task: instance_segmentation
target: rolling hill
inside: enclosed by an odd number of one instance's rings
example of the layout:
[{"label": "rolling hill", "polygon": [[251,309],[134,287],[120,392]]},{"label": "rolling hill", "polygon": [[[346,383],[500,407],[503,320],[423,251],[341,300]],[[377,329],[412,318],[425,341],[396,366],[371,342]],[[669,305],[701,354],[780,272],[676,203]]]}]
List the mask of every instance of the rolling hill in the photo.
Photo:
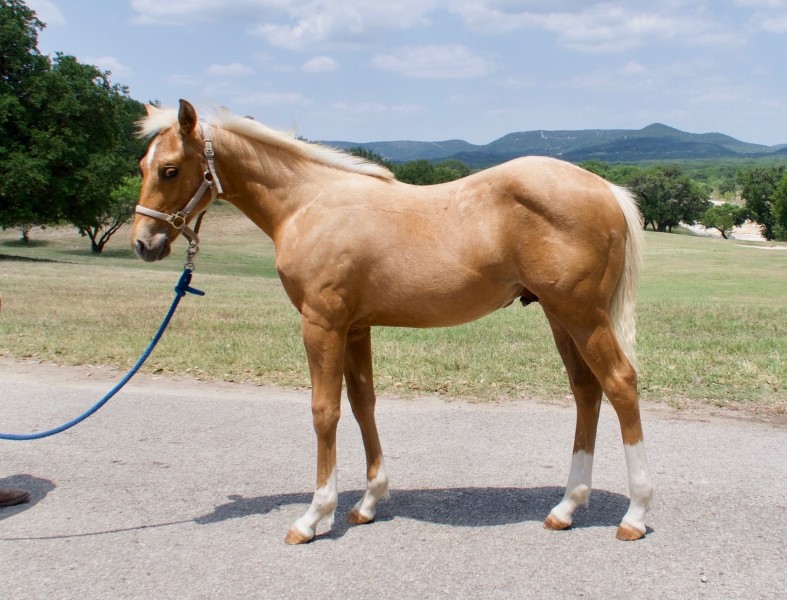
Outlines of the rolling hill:
[{"label": "rolling hill", "polygon": [[773,156],[780,157],[787,155],[787,145],[767,146],[744,142],[720,133],[688,133],[656,122],[638,130],[568,130],[548,131],[544,130],[510,133],[486,145],[475,145],[462,140],[451,140],[432,142],[408,141],[355,142],[343,141],[326,141],[322,143],[338,148],[347,149],[360,146],[377,153],[394,163],[422,159],[437,161],[459,159],[474,168],[491,166],[523,155],[544,155],[558,157],[574,162],[596,159],[606,162],[634,162],[655,160],[751,157]]}]

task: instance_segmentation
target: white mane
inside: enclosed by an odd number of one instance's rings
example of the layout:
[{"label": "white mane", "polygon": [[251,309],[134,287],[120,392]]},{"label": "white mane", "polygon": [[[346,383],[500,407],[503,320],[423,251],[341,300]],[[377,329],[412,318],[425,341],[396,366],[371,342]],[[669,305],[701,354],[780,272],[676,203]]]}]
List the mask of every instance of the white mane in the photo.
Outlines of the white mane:
[{"label": "white mane", "polygon": [[[221,109],[205,124],[223,129],[252,141],[256,141],[288,151],[301,158],[342,170],[371,176],[383,179],[393,179],[393,174],[385,167],[339,150],[318,144],[306,142],[297,139],[290,134],[272,129],[252,119],[235,115],[225,109]],[[139,122],[139,135],[146,137],[152,137],[176,124],[178,120],[178,109],[153,107],[148,115]]]}]

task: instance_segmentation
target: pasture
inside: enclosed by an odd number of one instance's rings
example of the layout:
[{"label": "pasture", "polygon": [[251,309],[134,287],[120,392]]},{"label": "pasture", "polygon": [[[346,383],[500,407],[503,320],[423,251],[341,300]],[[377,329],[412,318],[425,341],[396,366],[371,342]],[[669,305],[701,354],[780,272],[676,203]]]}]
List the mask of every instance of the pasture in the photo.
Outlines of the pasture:
[{"label": "pasture", "polygon": [[[770,245],[648,232],[638,307],[638,348],[641,398],[679,407],[699,403],[739,408],[760,413],[785,414],[787,403],[787,250]],[[102,256],[90,256],[88,243],[68,227],[33,231],[30,246],[19,243],[17,231],[0,232],[0,354],[20,358],[31,357],[63,364],[111,365],[123,370],[131,365],[146,346],[169,305],[185,251],[185,242],[178,241],[171,257],[161,263],[145,264],[131,254],[125,229],[115,235]],[[205,297],[185,297],[166,335],[144,369],[149,372],[185,375],[208,380],[242,381],[305,388],[309,381],[298,316],[284,293],[276,275],[272,243],[261,231],[223,202],[209,211],[201,235],[202,243],[193,285],[208,292]],[[518,302],[483,319],[457,328],[427,330],[378,328],[373,333],[377,391],[401,395],[436,394],[484,401],[526,397],[560,402],[569,395],[567,380],[544,315],[536,304],[523,308]]]}]

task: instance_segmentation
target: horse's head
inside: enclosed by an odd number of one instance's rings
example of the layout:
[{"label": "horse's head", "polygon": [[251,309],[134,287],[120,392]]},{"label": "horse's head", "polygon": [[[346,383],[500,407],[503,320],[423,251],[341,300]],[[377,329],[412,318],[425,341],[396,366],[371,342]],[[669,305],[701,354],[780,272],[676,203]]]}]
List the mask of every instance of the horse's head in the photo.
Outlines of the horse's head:
[{"label": "horse's head", "polygon": [[[189,222],[206,208],[216,193],[217,180],[212,162],[212,144],[203,138],[196,111],[190,103],[182,99],[177,114],[148,106],[148,117],[143,123],[143,132],[158,132],[140,163],[143,178],[140,197],[131,233],[131,242],[134,251],[139,258],[150,262],[163,259],[170,254],[172,241],[182,232],[190,239],[194,234],[188,226]],[[203,194],[210,187],[212,194]]]}]

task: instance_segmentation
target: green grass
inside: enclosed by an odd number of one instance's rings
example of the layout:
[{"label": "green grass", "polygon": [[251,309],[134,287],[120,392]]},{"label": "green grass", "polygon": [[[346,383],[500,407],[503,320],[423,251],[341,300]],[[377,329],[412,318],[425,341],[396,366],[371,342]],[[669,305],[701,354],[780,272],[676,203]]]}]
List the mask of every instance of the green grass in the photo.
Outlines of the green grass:
[{"label": "green grass", "polygon": [[[645,265],[638,308],[641,397],[675,405],[697,402],[784,413],[787,407],[787,250],[762,249],[767,246],[683,235],[648,233]],[[66,364],[110,364],[122,369],[131,365],[146,346],[172,300],[172,288],[181,269],[185,244],[178,241],[173,258],[151,265],[135,259],[128,248],[127,232],[118,233],[102,256],[91,256],[88,243],[70,229],[34,230],[32,243],[25,247],[11,230],[0,234],[0,353],[16,357],[37,357]],[[309,383],[298,318],[276,278],[272,243],[225,204],[206,219],[194,285],[207,291],[207,297],[185,297],[171,327],[145,369],[206,378],[305,387]],[[537,304],[524,308],[517,303],[477,322],[456,328],[427,330],[377,328],[374,333],[376,379],[379,391],[404,394],[435,393],[483,400],[520,397],[565,398],[570,391],[546,321]]]}]

